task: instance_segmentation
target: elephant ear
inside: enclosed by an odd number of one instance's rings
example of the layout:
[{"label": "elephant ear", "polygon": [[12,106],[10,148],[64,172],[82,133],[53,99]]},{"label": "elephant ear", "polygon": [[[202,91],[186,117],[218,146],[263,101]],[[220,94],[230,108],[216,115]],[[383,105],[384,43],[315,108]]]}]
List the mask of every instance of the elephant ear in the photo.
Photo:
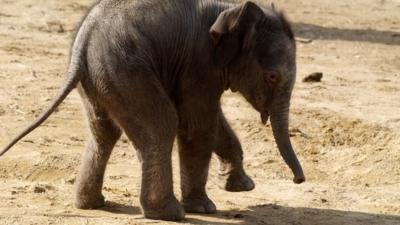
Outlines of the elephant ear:
[{"label": "elephant ear", "polygon": [[241,49],[246,49],[249,45],[250,38],[254,33],[254,27],[255,23],[265,16],[261,8],[252,2],[246,2],[236,7],[223,11],[212,26],[209,32],[215,48],[215,61],[218,66],[226,66],[240,53]]}]

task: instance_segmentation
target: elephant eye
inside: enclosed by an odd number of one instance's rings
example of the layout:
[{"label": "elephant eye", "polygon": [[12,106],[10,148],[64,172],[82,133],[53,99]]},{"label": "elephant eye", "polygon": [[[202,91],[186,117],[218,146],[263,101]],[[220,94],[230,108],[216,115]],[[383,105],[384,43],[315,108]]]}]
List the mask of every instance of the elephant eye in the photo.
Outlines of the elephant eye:
[{"label": "elephant eye", "polygon": [[280,78],[280,74],[278,72],[274,71],[270,71],[266,72],[264,76],[266,81],[270,86],[274,86],[275,84],[279,82]]}]

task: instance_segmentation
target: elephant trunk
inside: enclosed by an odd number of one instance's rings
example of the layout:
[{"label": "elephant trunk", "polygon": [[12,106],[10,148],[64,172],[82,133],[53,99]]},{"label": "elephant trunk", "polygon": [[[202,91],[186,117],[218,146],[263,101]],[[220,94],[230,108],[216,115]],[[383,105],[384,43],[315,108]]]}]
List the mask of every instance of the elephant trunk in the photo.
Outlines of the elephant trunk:
[{"label": "elephant trunk", "polygon": [[274,137],[279,150],[281,155],[286,163],[292,171],[294,175],[294,180],[293,178],[294,183],[299,184],[305,182],[305,177],[301,166],[294,151],[290,140],[289,133],[289,103],[290,99],[279,103],[275,103],[270,111],[270,119]]}]

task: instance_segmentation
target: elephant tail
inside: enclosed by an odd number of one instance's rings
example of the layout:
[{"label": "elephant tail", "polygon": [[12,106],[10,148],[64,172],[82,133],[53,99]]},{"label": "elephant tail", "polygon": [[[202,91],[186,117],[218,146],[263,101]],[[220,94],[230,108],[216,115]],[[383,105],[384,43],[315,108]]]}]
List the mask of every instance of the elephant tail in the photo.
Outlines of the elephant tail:
[{"label": "elephant tail", "polygon": [[4,155],[11,148],[18,142],[23,138],[42,124],[57,108],[65,99],[78,84],[87,70],[86,61],[86,48],[89,37],[90,29],[89,24],[83,22],[76,37],[72,48],[71,55],[70,64],[67,73],[65,81],[63,86],[57,97],[55,98],[47,109],[30,125],[12,140],[5,148],[0,151],[0,156]]}]

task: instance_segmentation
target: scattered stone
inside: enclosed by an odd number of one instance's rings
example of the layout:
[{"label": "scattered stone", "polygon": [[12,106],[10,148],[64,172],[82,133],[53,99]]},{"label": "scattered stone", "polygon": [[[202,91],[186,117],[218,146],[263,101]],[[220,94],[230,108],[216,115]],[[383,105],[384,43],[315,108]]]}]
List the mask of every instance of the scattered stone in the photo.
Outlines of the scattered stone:
[{"label": "scattered stone", "polygon": [[52,100],[50,97],[44,97],[46,98],[42,98],[41,101],[46,102],[48,102]]},{"label": "scattered stone", "polygon": [[45,193],[46,191],[47,190],[43,187],[39,186],[35,186],[33,189],[33,192],[36,193]]},{"label": "scattered stone", "polygon": [[12,59],[11,61],[10,59],[10,63],[21,63],[21,61],[16,59]]},{"label": "scattered stone", "polygon": [[33,70],[32,69],[31,74],[34,78],[37,78],[37,75],[35,70]]},{"label": "scattered stone", "polygon": [[296,38],[296,41],[300,43],[307,44],[309,44],[313,42],[313,39],[301,38]]},{"label": "scattered stone", "polygon": [[314,82],[321,82],[321,81],[323,77],[323,73],[321,72],[317,72],[313,73],[307,76],[303,79],[303,82],[309,83]]},{"label": "scattered stone", "polygon": [[235,214],[232,216],[237,219],[244,218],[244,215],[239,213]]},{"label": "scattered stone", "polygon": [[297,134],[301,134],[303,132],[298,128],[292,128],[290,129],[289,130],[289,136],[292,137],[297,136]]},{"label": "scattered stone", "polygon": [[124,197],[131,197],[132,196],[131,193],[129,193],[126,189],[125,192],[123,194]]},{"label": "scattered stone", "polygon": [[11,14],[3,13],[1,11],[0,16],[1,17],[18,17],[16,16]]},{"label": "scattered stone", "polygon": [[378,79],[375,81],[383,83],[388,83],[393,82],[389,79]]},{"label": "scattered stone", "polygon": [[65,179],[64,183],[67,184],[74,184],[75,182],[75,178],[73,177],[71,178]]},{"label": "scattered stone", "polygon": [[326,199],[322,198],[321,201],[323,203],[327,203],[329,201]]},{"label": "scattered stone", "polygon": [[16,195],[18,193],[15,191],[11,191],[11,195]]},{"label": "scattered stone", "polygon": [[57,32],[60,33],[65,33],[65,29],[63,25],[64,24],[59,24],[59,26]]},{"label": "scattered stone", "polygon": [[84,141],[81,137],[71,136],[70,139],[72,142],[84,142]]},{"label": "scattered stone", "polygon": [[44,27],[39,27],[40,32],[41,31],[53,33],[54,32],[61,33],[65,33],[66,31],[63,24],[59,21],[46,21],[46,26]]}]

